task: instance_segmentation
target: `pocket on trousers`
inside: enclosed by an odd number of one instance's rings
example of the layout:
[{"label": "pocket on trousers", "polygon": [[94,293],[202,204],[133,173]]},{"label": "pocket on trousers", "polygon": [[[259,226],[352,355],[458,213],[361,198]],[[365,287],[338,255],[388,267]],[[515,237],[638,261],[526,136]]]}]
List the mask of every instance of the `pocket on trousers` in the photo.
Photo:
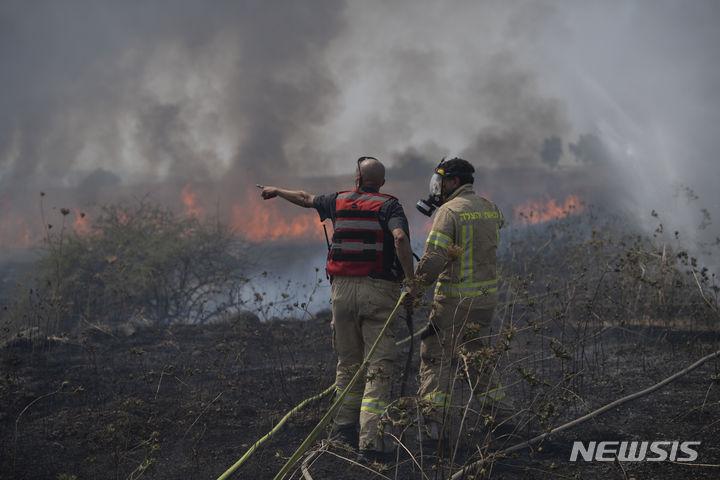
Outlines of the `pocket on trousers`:
[{"label": "pocket on trousers", "polygon": [[368,301],[374,305],[383,306],[394,306],[398,299],[401,293],[400,288],[398,285],[392,282],[380,280],[375,280],[369,285],[371,285],[368,291]]}]

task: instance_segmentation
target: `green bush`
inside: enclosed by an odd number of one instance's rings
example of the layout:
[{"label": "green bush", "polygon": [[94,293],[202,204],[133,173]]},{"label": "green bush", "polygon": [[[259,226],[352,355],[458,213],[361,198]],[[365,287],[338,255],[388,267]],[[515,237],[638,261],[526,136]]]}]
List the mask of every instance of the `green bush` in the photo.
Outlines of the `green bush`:
[{"label": "green bush", "polygon": [[64,223],[69,210],[61,209],[63,220],[60,228],[47,227],[36,277],[38,286],[27,305],[38,314],[48,315],[47,323],[51,328],[66,331],[83,322],[119,323],[138,318],[154,323],[170,323],[175,322],[204,323],[225,312],[227,307],[234,304],[237,291],[246,280],[243,274],[245,264],[243,244],[218,223],[202,222],[195,217],[179,216],[167,208],[140,200],[135,206],[104,205],[90,223],[89,232],[82,234],[69,230]]}]

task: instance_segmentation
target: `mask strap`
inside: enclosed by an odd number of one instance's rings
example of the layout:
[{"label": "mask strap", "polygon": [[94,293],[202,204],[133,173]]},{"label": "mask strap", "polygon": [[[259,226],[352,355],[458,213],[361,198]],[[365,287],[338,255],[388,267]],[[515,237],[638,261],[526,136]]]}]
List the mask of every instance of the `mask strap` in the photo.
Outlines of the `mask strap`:
[{"label": "mask strap", "polygon": [[446,198],[445,191],[445,183],[444,185],[445,171],[441,168],[445,162],[446,157],[442,157],[442,158],[435,170],[436,174],[440,175],[441,179],[440,180],[441,200],[444,204]]}]

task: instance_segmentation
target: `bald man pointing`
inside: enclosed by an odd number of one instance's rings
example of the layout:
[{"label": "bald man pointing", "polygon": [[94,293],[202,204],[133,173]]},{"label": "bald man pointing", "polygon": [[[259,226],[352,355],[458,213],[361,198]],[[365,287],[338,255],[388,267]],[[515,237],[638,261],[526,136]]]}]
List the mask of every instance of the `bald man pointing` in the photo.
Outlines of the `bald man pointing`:
[{"label": "bald man pointing", "polygon": [[[330,217],[334,227],[331,250],[328,255],[327,272],[331,279],[332,324],[333,344],[338,356],[335,388],[338,396],[343,392],[379,334],[400,295],[403,275],[408,283],[415,279],[410,245],[408,223],[402,207],[396,198],[379,192],[385,181],[385,167],[375,157],[360,157],[357,162],[354,190],[316,196],[305,192],[258,185],[265,200],[278,197],[303,207],[316,209],[322,221]],[[334,422],[331,434],[353,446],[359,445],[360,454],[364,459],[381,461],[390,459],[384,440],[378,432],[378,423],[390,400],[393,369],[393,363],[396,357],[395,328],[392,324],[379,343],[363,381],[357,382],[347,394]]]}]

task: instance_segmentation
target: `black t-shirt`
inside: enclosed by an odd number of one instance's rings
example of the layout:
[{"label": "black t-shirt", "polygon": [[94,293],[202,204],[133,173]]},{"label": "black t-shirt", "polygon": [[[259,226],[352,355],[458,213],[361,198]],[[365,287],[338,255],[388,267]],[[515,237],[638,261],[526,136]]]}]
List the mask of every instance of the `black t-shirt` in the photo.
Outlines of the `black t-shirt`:
[{"label": "black t-shirt", "polygon": [[[401,205],[397,199],[391,198],[380,207],[378,214],[382,226],[387,228],[390,232],[397,228],[402,228],[405,233],[409,236],[409,231],[408,222],[403,209]],[[321,221],[330,218],[334,226],[336,218],[336,201],[338,192],[330,194],[322,195],[315,195],[313,202],[313,207],[317,210]],[[377,191],[366,187],[361,187],[359,191],[364,192],[377,193]]]}]

